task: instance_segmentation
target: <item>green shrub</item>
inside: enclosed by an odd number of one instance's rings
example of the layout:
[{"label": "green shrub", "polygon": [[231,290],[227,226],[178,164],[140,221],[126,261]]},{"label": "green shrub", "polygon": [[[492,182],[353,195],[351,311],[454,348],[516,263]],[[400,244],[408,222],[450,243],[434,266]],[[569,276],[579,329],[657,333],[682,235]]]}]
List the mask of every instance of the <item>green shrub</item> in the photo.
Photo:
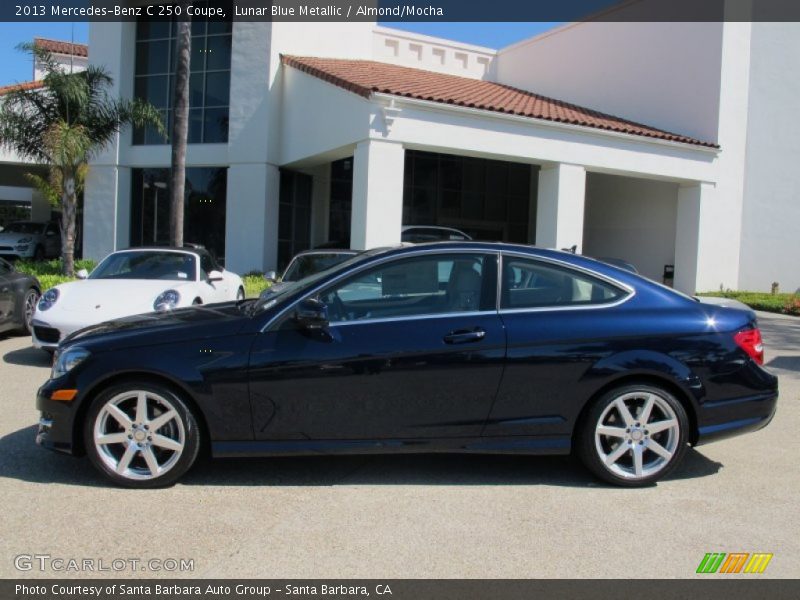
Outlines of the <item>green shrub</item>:
[{"label": "green shrub", "polygon": [[268,287],[269,287],[269,283],[264,278],[262,274],[255,272],[245,274],[242,278],[244,283],[246,296],[248,298],[258,297],[260,293]]},{"label": "green shrub", "polygon": [[[29,260],[20,260],[15,263],[16,269],[21,272],[33,275],[40,278],[47,275],[56,276],[62,276],[63,269],[61,259],[54,259],[50,260],[36,262]],[[75,260],[75,272],[84,269],[90,272],[93,270],[97,263],[89,259]]]},{"label": "green shrub", "polygon": [[800,315],[800,296],[794,294],[784,293],[775,294],[760,292],[738,291],[726,291],[722,292],[710,292],[697,294],[703,296],[729,298],[737,300],[749,306],[755,310],[796,315]]}]

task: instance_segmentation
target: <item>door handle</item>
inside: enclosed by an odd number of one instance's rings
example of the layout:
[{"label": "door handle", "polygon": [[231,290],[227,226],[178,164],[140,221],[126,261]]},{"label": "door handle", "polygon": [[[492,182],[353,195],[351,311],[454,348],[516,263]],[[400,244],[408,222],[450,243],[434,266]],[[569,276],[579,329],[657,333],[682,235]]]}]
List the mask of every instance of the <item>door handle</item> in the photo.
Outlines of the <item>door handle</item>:
[{"label": "door handle", "polygon": [[443,341],[448,344],[459,344],[480,341],[485,337],[486,332],[483,328],[477,327],[471,330],[455,330],[444,336]]}]

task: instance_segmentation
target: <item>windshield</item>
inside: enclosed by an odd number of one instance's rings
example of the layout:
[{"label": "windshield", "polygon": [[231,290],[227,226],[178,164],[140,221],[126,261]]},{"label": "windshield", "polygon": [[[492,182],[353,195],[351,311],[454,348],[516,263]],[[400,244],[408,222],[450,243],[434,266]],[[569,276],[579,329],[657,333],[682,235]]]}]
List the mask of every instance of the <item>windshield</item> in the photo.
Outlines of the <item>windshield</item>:
[{"label": "windshield", "polygon": [[4,231],[11,233],[30,234],[39,235],[43,233],[45,224],[28,222],[15,222],[8,225],[7,229]]},{"label": "windshield", "polygon": [[300,293],[312,287],[320,280],[335,273],[346,270],[371,256],[371,252],[363,252],[352,256],[345,260],[325,270],[306,277],[297,281],[276,284],[262,292],[259,298],[252,306],[250,310],[254,313],[258,311],[273,307],[276,303],[286,298]]},{"label": "windshield", "polygon": [[283,282],[292,282],[328,269],[344,261],[353,256],[352,253],[332,253],[307,254],[296,256],[291,262],[287,268],[282,278]]},{"label": "windshield", "polygon": [[195,255],[179,252],[135,251],[127,251],[112,254],[102,261],[90,275],[88,279],[131,279],[195,281],[197,272]]}]

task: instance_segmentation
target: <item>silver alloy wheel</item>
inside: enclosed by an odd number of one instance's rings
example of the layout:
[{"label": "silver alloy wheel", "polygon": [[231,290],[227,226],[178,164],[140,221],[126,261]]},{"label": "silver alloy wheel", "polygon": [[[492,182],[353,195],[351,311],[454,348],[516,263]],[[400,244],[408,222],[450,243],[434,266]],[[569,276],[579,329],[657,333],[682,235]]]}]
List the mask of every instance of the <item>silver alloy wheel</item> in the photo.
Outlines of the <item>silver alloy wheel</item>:
[{"label": "silver alloy wheel", "polygon": [[174,405],[164,397],[150,391],[132,390],[116,395],[107,401],[96,417],[93,432],[94,443],[98,455],[108,468],[123,477],[134,480],[149,480],[164,474],[174,467],[182,455],[186,441],[184,425]]},{"label": "silver alloy wheel", "polygon": [[26,325],[29,331],[32,325],[32,321],[38,300],[38,295],[35,290],[31,289],[27,294],[24,301],[24,317]]},{"label": "silver alloy wheel", "polygon": [[680,437],[679,422],[677,415],[668,402],[656,393],[643,391],[623,394],[608,405],[599,418],[595,430],[595,447],[602,464],[613,474],[631,480],[643,479],[654,475],[666,467],[677,450]]}]

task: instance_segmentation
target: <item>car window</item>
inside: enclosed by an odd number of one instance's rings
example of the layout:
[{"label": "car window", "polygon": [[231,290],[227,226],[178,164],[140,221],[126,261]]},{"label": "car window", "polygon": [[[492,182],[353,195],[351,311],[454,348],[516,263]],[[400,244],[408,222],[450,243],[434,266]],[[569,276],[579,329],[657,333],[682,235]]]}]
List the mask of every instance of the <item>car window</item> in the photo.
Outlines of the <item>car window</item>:
[{"label": "car window", "polygon": [[296,256],[291,262],[283,275],[282,280],[287,282],[299,280],[310,275],[324,271],[344,261],[353,256],[353,253],[316,253]]},{"label": "car window", "polygon": [[128,251],[111,254],[99,264],[91,273],[89,279],[153,279],[195,281],[196,260],[193,254],[177,252]]},{"label": "car window", "polygon": [[210,254],[204,253],[200,253],[200,265],[201,271],[200,275],[202,280],[207,279],[210,272],[217,269],[216,265],[213,259]]},{"label": "car window", "polygon": [[577,305],[600,305],[612,302],[624,296],[626,292],[616,286],[587,274],[567,268],[536,260],[504,256],[501,307],[507,309],[572,306]]},{"label": "car window", "polygon": [[44,225],[40,223],[26,222],[15,222],[8,225],[6,231],[10,233],[41,235],[44,229]]},{"label": "car window", "polygon": [[494,279],[493,255],[473,254],[441,254],[418,257],[405,257],[374,267],[329,288],[321,293],[319,297],[328,307],[329,320],[333,323],[365,320],[490,310],[494,308]]}]

